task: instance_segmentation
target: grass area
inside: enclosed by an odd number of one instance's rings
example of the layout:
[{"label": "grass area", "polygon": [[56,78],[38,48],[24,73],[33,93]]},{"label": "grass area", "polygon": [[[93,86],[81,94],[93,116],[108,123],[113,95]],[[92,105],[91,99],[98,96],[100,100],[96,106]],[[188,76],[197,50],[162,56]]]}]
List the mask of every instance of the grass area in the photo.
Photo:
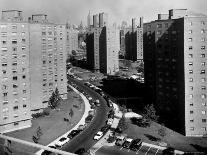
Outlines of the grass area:
[{"label": "grass area", "polygon": [[178,150],[189,152],[196,152],[200,150],[196,150],[196,148],[192,146],[194,145],[197,145],[202,147],[206,147],[207,145],[207,138],[191,137],[186,137],[178,133],[173,131],[168,128],[162,127],[165,128],[166,136],[162,137],[158,134],[158,131],[161,127],[161,125],[154,122],[152,122],[151,126],[146,128],[137,126],[137,125],[132,124],[130,120],[127,120],[128,124],[128,129],[124,131],[124,134],[127,134],[129,137],[134,138],[140,138],[145,142],[158,145],[159,141],[156,141],[150,140],[150,137],[154,137],[160,139],[161,141],[167,143],[169,147],[170,146]]},{"label": "grass area", "polygon": [[[82,117],[82,116],[84,112],[84,106],[83,101],[79,95],[72,91],[71,90],[68,94],[68,98],[67,100],[63,100],[57,108],[57,110],[51,109],[50,114],[49,116],[41,117],[32,120],[32,127],[25,129],[8,133],[6,135],[13,137],[31,142],[33,142],[32,137],[32,136],[36,134],[37,128],[40,127],[43,133],[38,142],[38,143],[43,145],[47,145],[54,140],[60,136],[64,134],[77,124]],[[24,150],[23,152],[34,152],[38,151],[38,149],[15,143],[13,143],[12,146],[19,149]],[[69,113],[72,108],[74,113],[74,114],[70,122],[65,122],[63,117],[68,118],[69,114]],[[77,109],[77,106],[81,107]]]}]

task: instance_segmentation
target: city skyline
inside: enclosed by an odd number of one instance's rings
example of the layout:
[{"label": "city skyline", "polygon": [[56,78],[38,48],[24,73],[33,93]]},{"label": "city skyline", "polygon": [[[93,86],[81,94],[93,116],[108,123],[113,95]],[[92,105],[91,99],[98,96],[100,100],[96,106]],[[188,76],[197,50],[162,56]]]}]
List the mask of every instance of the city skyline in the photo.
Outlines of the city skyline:
[{"label": "city skyline", "polygon": [[167,10],[174,8],[187,9],[205,14],[207,14],[205,7],[207,5],[207,1],[203,0],[185,0],[181,1],[177,0],[172,1],[156,0],[143,0],[139,1],[139,3],[135,0],[126,1],[122,0],[116,1],[104,0],[106,1],[96,0],[82,0],[78,0],[74,1],[70,0],[62,0],[61,2],[52,0],[43,0],[45,1],[39,0],[34,1],[28,0],[14,0],[16,1],[8,0],[0,0],[1,5],[0,10],[16,9],[23,11],[25,20],[33,14],[37,12],[43,13],[48,15],[50,21],[57,23],[65,23],[67,20],[74,24],[79,25],[82,20],[85,26],[86,24],[86,17],[89,11],[93,14],[100,12],[106,12],[110,14],[109,22],[112,24],[115,22],[119,24],[124,20],[131,24],[129,19],[131,18],[143,16],[144,17],[144,22],[148,22],[157,18],[153,14],[163,13],[167,13]]}]

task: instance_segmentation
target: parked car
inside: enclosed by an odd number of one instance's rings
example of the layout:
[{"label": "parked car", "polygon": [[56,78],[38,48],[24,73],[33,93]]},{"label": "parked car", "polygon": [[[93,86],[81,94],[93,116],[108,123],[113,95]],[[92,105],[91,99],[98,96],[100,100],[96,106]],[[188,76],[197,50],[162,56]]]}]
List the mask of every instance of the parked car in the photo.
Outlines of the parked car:
[{"label": "parked car", "polygon": [[126,138],[122,146],[125,148],[129,149],[130,146],[132,141],[134,140],[130,138]]},{"label": "parked car", "polygon": [[59,140],[55,145],[55,146],[60,147],[61,147],[71,139],[64,137],[60,138]]},{"label": "parked car", "polygon": [[106,125],[100,129],[102,130],[100,131],[104,132],[104,133],[108,131],[110,127],[110,125]]},{"label": "parked car", "polygon": [[95,105],[99,107],[100,105],[100,101],[98,99],[95,101]]},{"label": "parked car", "polygon": [[136,139],[134,140],[133,140],[130,146],[130,149],[134,151],[137,151],[142,145],[142,140],[140,139]]},{"label": "parked car", "polygon": [[74,152],[74,153],[78,155],[81,155],[86,152],[85,148],[81,148],[77,150]]},{"label": "parked car", "polygon": [[70,139],[72,139],[73,138],[81,132],[81,130],[73,130],[66,136]]},{"label": "parked car", "polygon": [[118,146],[122,146],[125,140],[125,137],[123,136],[117,136],[117,138],[115,144]]},{"label": "parked car", "polygon": [[113,121],[113,119],[111,118],[107,120],[107,125],[112,125]]},{"label": "parked car", "polygon": [[174,155],[175,153],[175,149],[171,147],[167,147],[169,148],[164,149],[162,152],[163,155]]},{"label": "parked car", "polygon": [[103,135],[103,132],[102,131],[98,131],[95,135],[93,139],[95,140],[99,140]]}]

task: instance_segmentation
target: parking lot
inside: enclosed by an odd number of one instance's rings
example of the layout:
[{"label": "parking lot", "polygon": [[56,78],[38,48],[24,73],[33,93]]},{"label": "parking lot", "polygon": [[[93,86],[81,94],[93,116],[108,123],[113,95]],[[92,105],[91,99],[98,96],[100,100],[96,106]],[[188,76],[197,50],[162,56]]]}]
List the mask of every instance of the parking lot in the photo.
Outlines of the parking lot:
[{"label": "parking lot", "polygon": [[136,152],[129,149],[125,149],[125,148],[117,146],[104,146],[99,149],[95,154],[98,155],[106,155],[104,154],[111,155],[136,155],[134,154],[143,155],[162,155],[162,151],[158,149],[142,145]]}]

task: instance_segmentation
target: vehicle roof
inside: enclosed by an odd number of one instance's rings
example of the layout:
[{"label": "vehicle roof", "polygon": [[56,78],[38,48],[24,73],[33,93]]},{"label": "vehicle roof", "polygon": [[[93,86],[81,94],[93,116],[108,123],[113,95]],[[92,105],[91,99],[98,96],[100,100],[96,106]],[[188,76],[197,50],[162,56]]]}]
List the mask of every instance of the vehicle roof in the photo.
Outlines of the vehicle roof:
[{"label": "vehicle roof", "polygon": [[123,136],[117,136],[117,138],[122,140],[126,137]]},{"label": "vehicle roof", "polygon": [[103,132],[102,131],[98,131],[97,134],[103,134]]},{"label": "vehicle roof", "polygon": [[126,141],[130,142],[134,140],[130,138],[128,138],[127,137]]}]

